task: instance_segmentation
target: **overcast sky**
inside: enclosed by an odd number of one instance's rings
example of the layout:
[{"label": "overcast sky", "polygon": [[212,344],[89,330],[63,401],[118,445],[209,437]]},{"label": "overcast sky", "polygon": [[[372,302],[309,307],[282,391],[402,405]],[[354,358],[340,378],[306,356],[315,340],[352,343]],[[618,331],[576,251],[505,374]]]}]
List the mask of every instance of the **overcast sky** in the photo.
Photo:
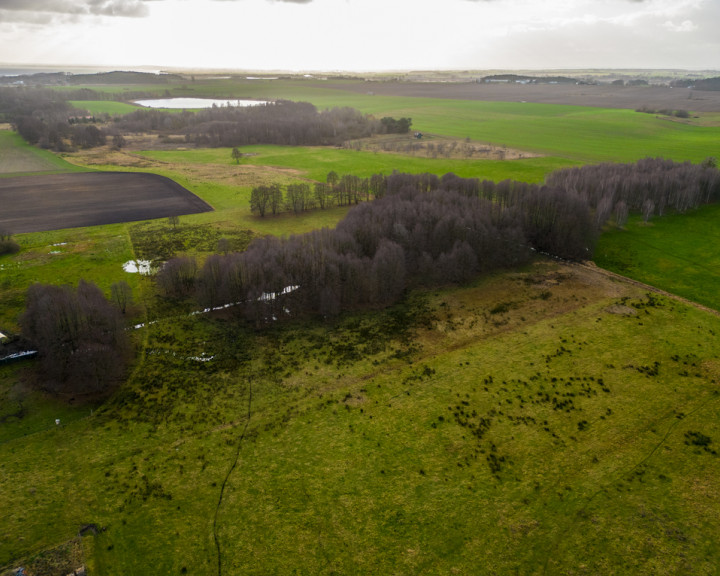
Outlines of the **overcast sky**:
[{"label": "overcast sky", "polygon": [[46,64],[130,67],[234,68],[248,70],[358,70],[640,68],[720,69],[720,0],[0,0],[0,64]]}]

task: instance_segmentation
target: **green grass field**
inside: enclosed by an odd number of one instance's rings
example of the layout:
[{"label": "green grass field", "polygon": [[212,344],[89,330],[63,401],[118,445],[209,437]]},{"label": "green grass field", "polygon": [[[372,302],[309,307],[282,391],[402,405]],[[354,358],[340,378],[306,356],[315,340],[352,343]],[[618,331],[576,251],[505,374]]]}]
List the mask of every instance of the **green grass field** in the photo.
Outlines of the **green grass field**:
[{"label": "green grass field", "polygon": [[[402,172],[419,173],[426,172],[441,175],[451,172],[463,177],[471,177],[498,181],[509,178],[530,182],[542,182],[547,174],[559,168],[574,164],[558,158],[544,157],[506,161],[483,159],[429,158],[424,155],[413,156],[392,153],[349,150],[321,147],[246,146],[239,149],[246,155],[240,163],[297,170],[303,177],[323,182],[330,170],[340,174],[354,174],[364,178],[376,173],[390,174],[395,170]],[[178,151],[144,151],[142,156],[174,164],[235,164],[229,148],[213,148]]]},{"label": "green grass field", "polygon": [[[566,159],[574,162],[631,161],[650,156],[660,156],[697,162],[708,156],[720,156],[720,127],[683,124],[628,110],[515,102],[490,102],[385,96],[328,88],[323,81],[277,80],[205,80],[201,82],[143,88],[163,95],[166,89],[174,96],[268,99],[284,98],[311,102],[322,109],[337,106],[349,106],[378,117],[387,116],[412,118],[414,130],[495,144]],[[94,87],[117,95],[126,89],[115,87]],[[358,84],[357,79],[345,82]]]},{"label": "green grass field", "polygon": [[599,266],[663,289],[720,311],[720,295],[717,290],[720,283],[720,230],[717,225],[720,214],[720,206],[712,205],[702,207],[688,214],[674,214],[652,219],[647,225],[639,216],[630,219],[624,230],[610,229],[601,236],[596,252],[595,261]]},{"label": "green grass field", "polygon": [[95,115],[107,114],[112,115],[122,115],[130,113],[140,108],[140,107],[122,102],[110,101],[70,101],[70,104],[79,109],[88,111],[90,114]]},{"label": "green grass field", "polygon": [[[626,161],[657,153],[679,160],[718,156],[718,128],[678,125],[625,111],[534,105],[388,98],[324,89],[321,83],[278,81],[215,83],[170,86],[174,96],[297,97],[323,106],[350,105],[380,115],[411,116],[415,127],[433,133],[542,152],[548,156],[511,161],[437,159],[337,149],[262,146],[242,148],[248,155],[236,166],[228,149],[68,154],[72,169],[144,170],[171,177],[213,205],[216,212],[181,217],[177,230],[164,220],[19,235],[20,253],[0,257],[0,330],[15,332],[27,287],[34,282],[76,283],[80,277],[96,282],[107,294],[112,283],[125,279],[134,291],[127,325],[160,320],[132,333],[138,352],[127,381],[106,400],[54,398],[32,390],[32,361],[0,366],[0,492],[4,506],[0,534],[0,576],[21,565],[33,567],[76,538],[80,527],[94,523],[101,531],[82,537],[83,560],[92,576],[139,574],[211,574],[274,574],[714,574],[720,564],[720,511],[715,496],[720,489],[720,317],[579,267],[542,260],[459,287],[414,292],[393,308],[253,330],[230,312],[190,316],[193,304],[158,299],[151,279],[122,271],[122,263],[133,258],[163,259],[174,253],[207,257],[224,237],[238,250],[259,234],[289,235],[337,224],[346,208],[261,219],[249,213],[249,192],[258,183],[324,179],[330,170],[362,176],[397,170],[536,182],[558,167],[603,160]],[[718,309],[717,208],[710,207],[685,215],[667,216],[644,225],[632,217],[626,230],[605,232],[596,251],[598,264]],[[10,134],[4,145],[41,157]]]},{"label": "green grass field", "polygon": [[[224,573],[526,573],[585,573],[706,574],[720,561],[718,513],[711,496],[719,487],[720,459],[711,452],[719,438],[720,398],[715,387],[720,369],[716,342],[720,319],[664,299],[649,298],[636,290],[597,280],[578,270],[543,264],[521,272],[487,279],[469,287],[419,295],[385,313],[360,314],[329,325],[310,323],[271,330],[258,337],[233,322],[199,317],[155,325],[148,333],[148,354],[131,379],[104,407],[57,428],[51,420],[29,436],[4,421],[0,482],[7,501],[0,548],[0,565],[74,538],[79,526],[91,522],[107,529],[87,538],[93,574],[135,574],[148,565],[162,574],[211,573],[218,566],[212,526],[222,484],[238,454],[237,465],[227,480],[216,526]],[[216,355],[217,362],[201,363],[183,359],[203,353]]]}]

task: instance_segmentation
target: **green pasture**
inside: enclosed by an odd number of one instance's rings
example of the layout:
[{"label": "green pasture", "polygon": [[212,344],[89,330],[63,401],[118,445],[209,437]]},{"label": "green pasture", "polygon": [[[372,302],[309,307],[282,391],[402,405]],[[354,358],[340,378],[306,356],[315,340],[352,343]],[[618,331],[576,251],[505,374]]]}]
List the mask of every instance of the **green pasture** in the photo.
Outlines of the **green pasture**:
[{"label": "green pasture", "polygon": [[126,223],[103,226],[13,235],[22,248],[17,254],[0,256],[0,296],[3,304],[0,308],[0,325],[7,329],[17,330],[18,317],[24,308],[25,290],[34,283],[69,284],[76,285],[79,279],[95,282],[108,296],[111,284],[123,280],[136,288],[137,274],[126,273],[122,267],[123,263],[136,258],[128,235]]},{"label": "green pasture", "polygon": [[[340,175],[353,174],[362,177],[368,177],[376,173],[390,174],[395,170],[400,172],[419,173],[427,172],[440,175],[452,172],[459,176],[499,181],[510,178],[528,182],[542,182],[547,174],[559,168],[575,164],[558,158],[540,157],[508,161],[477,159],[443,158],[429,158],[423,152],[415,156],[382,152],[361,151],[324,147],[266,146],[241,146],[240,151],[246,155],[240,162],[245,164],[295,169],[302,176],[315,181],[324,182],[328,173],[333,170]],[[142,151],[142,155],[159,161],[177,164],[235,164],[229,148],[211,148],[176,151]]]},{"label": "green pasture", "polygon": [[631,217],[624,230],[609,229],[601,235],[595,254],[595,262],[602,267],[687,298],[720,311],[720,248],[720,228],[718,224],[720,217],[720,205],[709,205],[685,214],[671,214],[654,218],[646,224],[640,216]]},{"label": "green pasture", "polygon": [[8,130],[0,130],[0,177],[42,172],[47,173],[56,173],[84,170],[68,163],[61,158],[48,151],[27,144],[18,133]]},{"label": "green pasture", "polygon": [[[487,278],[466,287],[416,294],[388,311],[350,315],[330,324],[309,322],[253,333],[231,317],[186,316],[148,327],[146,355],[129,380],[103,407],[59,427],[52,422],[26,436],[12,419],[0,423],[0,488],[6,499],[0,542],[0,568],[73,538],[81,525],[93,523],[106,529],[85,539],[93,575],[137,574],[148,566],[161,574],[212,573],[218,568],[214,535],[218,536],[223,574],[571,573],[583,565],[585,573],[662,574],[708,574],[720,563],[719,516],[714,495],[720,487],[720,457],[712,452],[720,441],[720,365],[717,342],[720,319],[678,303],[623,286],[594,287],[568,268],[543,263],[514,273]],[[203,352],[216,358],[207,364],[190,360]]]},{"label": "green pasture", "polygon": [[122,102],[100,100],[102,101],[70,101],[70,104],[79,109],[88,111],[91,115],[98,115],[107,114],[112,116],[115,115],[122,115],[127,114],[139,109],[140,107],[130,104]]},{"label": "green pasture", "polygon": [[[158,164],[149,168],[92,165],[93,169],[150,171],[170,177],[214,206],[215,212],[180,217],[178,228],[163,220],[17,235],[21,252],[0,257],[0,329],[16,331],[27,287],[34,282],[76,284],[81,277],[95,282],[108,294],[112,283],[125,279],[134,291],[127,324],[158,320],[131,334],[139,350],[126,382],[105,400],[53,398],[32,390],[32,360],[0,367],[0,492],[4,505],[0,534],[0,575],[76,537],[81,525],[96,524],[102,531],[82,539],[91,576],[138,574],[206,574],[218,571],[217,537],[223,574],[713,574],[720,563],[720,509],[715,496],[720,489],[720,317],[575,267],[543,261],[459,287],[413,292],[393,308],[252,330],[232,309],[217,315],[188,315],[195,305],[158,298],[151,279],[122,271],[122,263],[133,258],[165,259],[172,254],[193,254],[201,261],[226,237],[235,250],[261,234],[288,235],[337,224],[348,208],[262,218],[249,214],[250,184],[238,185],[229,148],[141,153]],[[437,159],[328,148],[247,147],[237,172],[251,165],[264,170],[257,181],[325,180],[328,171],[362,176],[394,170],[540,182],[550,170],[580,163],[661,155],[680,160],[720,156],[718,128],[689,126],[627,111],[513,103],[492,103],[381,97],[323,88],[321,81],[206,81],[157,86],[158,95],[304,99],[321,106],[348,105],[377,115],[411,116],[417,130],[549,154],[515,161]],[[596,250],[597,264],[718,309],[717,207],[707,207],[689,214],[665,216],[645,225],[632,217],[624,230],[606,230]],[[22,144],[0,132],[0,143],[22,151]],[[103,90],[152,90],[138,86]]]},{"label": "green pasture", "polygon": [[[516,102],[495,102],[380,96],[323,87],[323,81],[247,81],[228,85],[235,97],[306,100],[321,108],[349,106],[376,116],[409,117],[413,119],[412,129],[457,138],[466,138],[585,163],[607,161],[632,161],[649,156],[662,156],[680,161],[689,160],[697,163],[707,156],[720,156],[720,128],[682,124],[627,110]],[[195,87],[196,92],[208,95],[221,90],[222,80],[203,88]],[[348,80],[347,84],[359,82]]]},{"label": "green pasture", "polygon": [[392,116],[413,117],[413,129],[462,138],[467,137],[477,140],[586,163],[613,161],[628,162],[647,157],[661,156],[680,161],[690,160],[697,163],[707,156],[717,156],[720,152],[719,129],[670,122],[633,111],[544,104],[501,102],[477,102],[454,100],[406,99],[387,111]]},{"label": "green pasture", "polygon": [[[489,102],[371,95],[372,84],[366,93],[327,87],[322,80],[199,80],[195,82],[144,88],[160,95],[205,97],[302,100],[311,102],[321,109],[338,106],[350,106],[375,116],[412,117],[412,129],[457,138],[465,138],[565,159],[570,162],[632,161],[649,156],[661,156],[680,161],[698,162],[708,156],[720,156],[720,127],[685,124],[627,110],[516,102]],[[124,88],[112,87],[96,87],[105,91],[121,94]],[[344,85],[359,84],[358,80],[345,80]]]}]

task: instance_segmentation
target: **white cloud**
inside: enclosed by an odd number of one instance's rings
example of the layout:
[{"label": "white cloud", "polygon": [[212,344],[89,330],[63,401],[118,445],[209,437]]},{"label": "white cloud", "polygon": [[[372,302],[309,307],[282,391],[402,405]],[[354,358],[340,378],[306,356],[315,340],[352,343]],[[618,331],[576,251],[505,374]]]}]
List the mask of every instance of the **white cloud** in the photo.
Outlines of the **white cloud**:
[{"label": "white cloud", "polygon": [[306,0],[0,0],[0,62],[59,62],[100,65],[142,65],[219,68],[340,70],[458,68],[719,67],[720,0],[442,0]]},{"label": "white cloud", "polygon": [[673,32],[681,32],[683,33],[692,32],[698,29],[698,26],[694,24],[691,20],[686,20],[681,23],[677,25],[670,21],[666,21],[663,25],[665,28]]}]

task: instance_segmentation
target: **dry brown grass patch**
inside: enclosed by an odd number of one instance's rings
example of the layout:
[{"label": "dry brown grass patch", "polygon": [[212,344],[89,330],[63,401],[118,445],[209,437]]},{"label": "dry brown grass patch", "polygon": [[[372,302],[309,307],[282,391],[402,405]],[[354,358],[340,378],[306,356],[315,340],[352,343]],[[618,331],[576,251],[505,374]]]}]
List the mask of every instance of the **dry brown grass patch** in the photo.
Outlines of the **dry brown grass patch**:
[{"label": "dry brown grass patch", "polygon": [[513,160],[543,156],[536,153],[464,139],[458,139],[423,133],[423,138],[417,139],[413,134],[401,135],[382,135],[346,142],[344,147],[349,149],[367,151],[378,153],[388,153],[431,158],[474,159]]}]

